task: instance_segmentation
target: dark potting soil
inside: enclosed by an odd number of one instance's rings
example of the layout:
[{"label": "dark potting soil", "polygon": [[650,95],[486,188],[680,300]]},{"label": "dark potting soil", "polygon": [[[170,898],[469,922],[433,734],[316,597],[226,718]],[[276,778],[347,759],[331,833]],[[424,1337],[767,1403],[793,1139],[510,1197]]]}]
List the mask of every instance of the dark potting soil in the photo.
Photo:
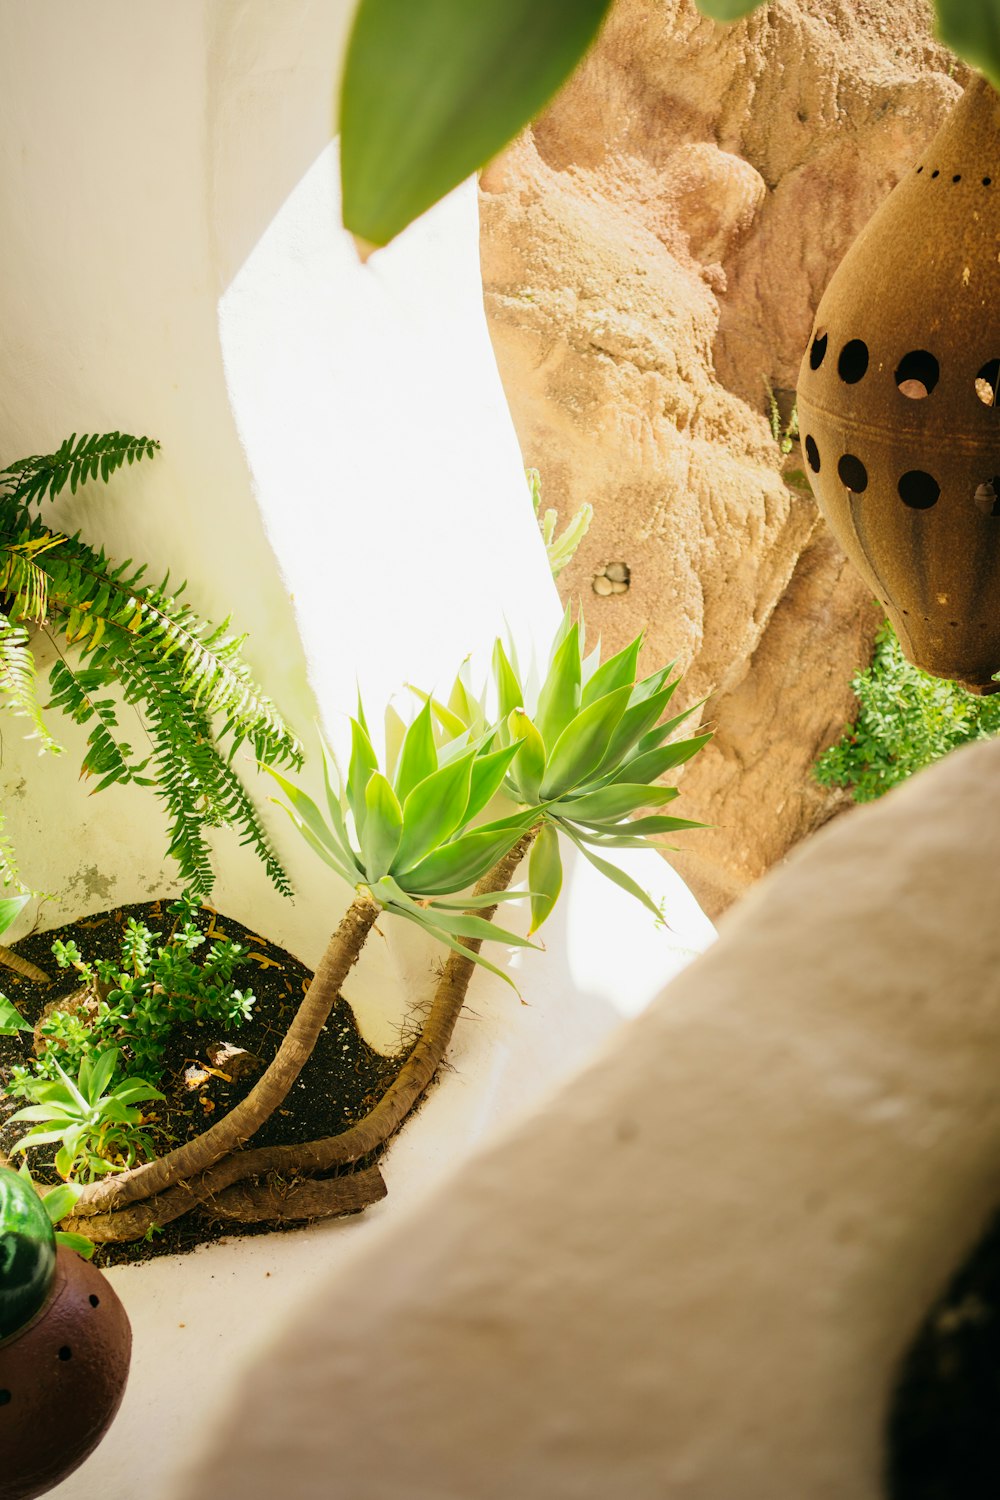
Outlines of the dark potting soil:
[{"label": "dark potting soil", "polygon": [[891,1500],[997,1500],[1000,1495],[1000,1214],[930,1312],[904,1361],[890,1414],[887,1492]]},{"label": "dark potting soil", "polygon": [[[161,1154],[200,1133],[246,1096],[260,1076],[261,1068],[230,1082],[209,1069],[208,1047],[223,1040],[256,1055],[265,1066],[275,1055],[312,974],[297,958],[234,920],[205,907],[194,918],[209,937],[231,938],[249,948],[249,960],[233,973],[236,988],[251,989],[257,999],[250,1020],[226,1033],[218,1026],[192,1024],[175,1030],[168,1046],[165,1072],[157,1085],[167,1098],[155,1106],[156,1143]],[[283,1104],[251,1139],[255,1147],[313,1140],[340,1132],[372,1109],[397,1074],[405,1053],[389,1058],[373,1050],[360,1035],[349,1005],[338,999],[311,1056]],[[176,921],[166,900],[118,907],[45,932],[35,932],[14,945],[14,950],[53,977],[52,986],[43,986],[0,967],[0,988],[32,1024],[46,1005],[78,987],[79,974],[58,969],[50,949],[54,940],[75,941],[84,959],[118,958],[123,928],[130,917],[142,922],[155,934],[167,935]],[[167,1225],[144,1241],[98,1247],[95,1265],[121,1264],[182,1252],[216,1239],[302,1227],[213,1221],[196,1210]],[[23,1065],[32,1052],[32,1033],[0,1037],[0,1087],[9,1079],[11,1066]],[[6,1154],[31,1126],[8,1118],[26,1102],[0,1093],[0,1151]],[[50,1164],[57,1146],[34,1148],[27,1153],[31,1173],[39,1182],[59,1182]]]}]

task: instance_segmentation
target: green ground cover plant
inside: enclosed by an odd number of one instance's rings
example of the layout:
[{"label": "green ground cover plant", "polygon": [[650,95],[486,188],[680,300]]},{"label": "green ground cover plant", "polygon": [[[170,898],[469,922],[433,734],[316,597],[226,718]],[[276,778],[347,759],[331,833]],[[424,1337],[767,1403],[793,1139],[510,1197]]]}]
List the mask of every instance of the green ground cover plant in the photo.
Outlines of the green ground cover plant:
[{"label": "green ground cover plant", "polygon": [[[0,706],[25,720],[41,752],[62,753],[39,698],[33,642],[46,638],[58,656],[49,673],[50,704],[89,731],[81,772],[96,790],[131,782],[151,788],[164,805],[168,821],[168,852],[178,863],[182,880],[195,895],[208,896],[214,882],[206,829],[231,825],[258,856],[275,887],[289,895],[290,886],[249,795],[232,763],[237,751],[246,744],[260,763],[300,766],[302,747],[255,682],[242,656],[243,637],[233,633],[228,618],[216,626],[180,599],[185,587],[145,581],[146,566],[112,560],[103,549],[45,524],[43,503],[94,480],[107,481],[124,466],[152,459],[159,445],[153,439],[115,432],[67,439],[54,453],[23,458],[0,472]],[[10,842],[0,841],[0,878],[10,888],[23,890]],[[131,743],[137,732],[144,749],[137,753]]]},{"label": "green ground cover plant", "polygon": [[878,634],[872,664],[851,681],[859,706],[856,720],[818,762],[813,773],[821,785],[848,789],[856,802],[871,802],[927,765],[965,743],[990,738],[1000,732],[1000,695],[980,696],[970,693],[958,683],[935,678],[908,662],[891,627],[886,622]]}]

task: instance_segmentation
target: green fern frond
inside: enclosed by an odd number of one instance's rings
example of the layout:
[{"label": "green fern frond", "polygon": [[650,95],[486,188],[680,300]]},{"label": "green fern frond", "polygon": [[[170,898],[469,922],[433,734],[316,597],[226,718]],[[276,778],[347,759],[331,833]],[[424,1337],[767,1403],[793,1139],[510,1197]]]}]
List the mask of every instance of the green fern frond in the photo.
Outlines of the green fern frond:
[{"label": "green fern frond", "polygon": [[12,888],[23,895],[33,894],[21,879],[14,852],[5,828],[5,816],[0,809],[0,885],[8,890]]},{"label": "green fern frond", "polygon": [[100,477],[105,482],[121,467],[152,456],[160,445],[156,440],[116,432],[106,434],[83,435],[78,439],[74,433],[52,454],[31,456],[20,460],[0,472],[0,482],[9,487],[9,498],[28,503],[56,497],[68,483],[73,493],[86,481]]},{"label": "green fern frond", "polygon": [[41,751],[60,753],[62,748],[50,733],[44,721],[37,696],[34,659],[30,646],[27,632],[23,626],[13,624],[6,615],[0,613],[0,702],[15,714],[28,719],[34,728],[31,738],[39,739]]},{"label": "green fern frond", "polygon": [[[40,624],[72,649],[50,672],[51,704],[89,730],[81,774],[96,781],[95,790],[130,782],[151,787],[167,810],[170,853],[180,861],[182,879],[203,897],[211,892],[213,875],[205,829],[232,825],[243,843],[252,846],[279,891],[290,893],[288,880],[232,761],[239,746],[249,742],[258,761],[271,765],[301,765],[303,750],[272,702],[260,691],[240,653],[245,638],[232,633],[229,619],[213,625],[180,599],[184,584],[170,592],[168,577],[157,587],[145,582],[146,567],[127,560],[118,564],[80,537],[51,532],[31,508],[31,502],[154,453],[153,441],[109,433],[105,438],[70,439],[53,455],[21,461],[0,473],[0,606],[7,609],[7,670],[0,661],[0,701],[30,715],[39,728],[28,629]],[[138,761],[118,722],[122,702],[135,712],[151,744],[147,758]],[[45,748],[58,748],[49,736]]]}]

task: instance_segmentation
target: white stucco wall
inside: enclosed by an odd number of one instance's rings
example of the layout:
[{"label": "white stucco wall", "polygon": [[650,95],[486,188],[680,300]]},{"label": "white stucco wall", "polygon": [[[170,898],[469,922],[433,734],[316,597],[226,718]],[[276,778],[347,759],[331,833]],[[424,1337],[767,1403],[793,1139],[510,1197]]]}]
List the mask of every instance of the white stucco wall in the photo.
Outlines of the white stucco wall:
[{"label": "white stucco wall", "polygon": [[[0,220],[5,252],[0,291],[0,459],[46,450],[68,432],[120,428],[159,437],[163,453],[104,489],[60,501],[57,516],[120,555],[149,558],[189,581],[193,603],[252,631],[248,655],[263,684],[307,739],[317,713],[336,737],[360,681],[372,706],[409,679],[434,688],[508,623],[525,651],[547,642],[560,614],[486,332],[479,279],[475,192],[469,184],[362,268],[338,222],[331,92],[351,5],[331,0],[181,0],[167,8],[119,0],[31,7],[0,0]],[[216,1248],[193,1259],[115,1273],[137,1332],[136,1374],[114,1432],[82,1472],[58,1491],[66,1499],[134,1500],[136,1451],[144,1451],[143,1492],[151,1497],[188,1440],[194,1408],[208,1413],[215,1393],[279,1319],[318,1261],[335,1263],[495,1126],[530,1106],[711,937],[711,928],[668,867],[654,855],[630,857],[630,866],[667,906],[671,932],[586,867],[568,866],[566,897],[546,932],[547,952],[518,957],[523,1007],[499,981],[477,975],[452,1054],[454,1069],[394,1148],[388,1164],[389,1199],[361,1221]],[[56,894],[45,923],[176,886],[162,862],[163,820],[149,795],[129,787],[88,798],[76,781],[80,735],[57,725],[70,748],[63,760],[40,761],[9,719],[3,725],[3,801],[27,877]],[[285,903],[230,835],[218,838],[217,906],[313,961],[351,894],[306,851],[277,812],[269,818],[300,895]],[[347,991],[367,1036],[388,1048],[431,979],[432,950],[399,939],[385,923],[386,942],[372,942]]]}]

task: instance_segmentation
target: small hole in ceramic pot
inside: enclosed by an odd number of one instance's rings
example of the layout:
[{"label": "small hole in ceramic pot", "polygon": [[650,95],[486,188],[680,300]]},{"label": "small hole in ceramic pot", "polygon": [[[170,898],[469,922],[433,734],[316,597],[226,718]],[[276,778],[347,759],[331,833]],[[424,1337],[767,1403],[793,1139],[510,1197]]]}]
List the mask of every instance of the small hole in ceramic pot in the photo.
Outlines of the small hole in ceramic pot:
[{"label": "small hole in ceramic pot", "polygon": [[940,174],[939,169],[935,169],[931,174],[932,178],[936,179]]},{"label": "small hole in ceramic pot", "polygon": [[69,1361],[72,1357],[72,1349],[68,1346],[62,1346],[58,1351],[58,1357],[62,1362]]},{"label": "small hole in ceramic pot", "polygon": [[845,345],[841,352],[838,363],[838,372],[844,383],[853,384],[859,382],[867,372],[869,361],[869,351],[867,345],[861,340],[852,340]]},{"label": "small hole in ceramic pot", "polygon": [[8,1389],[4,1388],[0,1390],[0,1406],[4,1406],[8,1404],[12,1401],[12,1392]]},{"label": "small hole in ceramic pot", "polygon": [[815,336],[811,345],[809,358],[811,370],[818,370],[822,364],[826,354],[828,345],[828,334],[824,332]]},{"label": "small hole in ceramic pot", "polygon": [[95,1294],[90,1294],[89,1299],[88,1298],[91,1307],[96,1308],[100,1305],[100,1298]]},{"label": "small hole in ceramic pot", "polygon": [[962,178],[961,174],[955,174],[952,179],[953,184],[957,184],[961,182]]},{"label": "small hole in ceramic pot", "polygon": [[958,628],[958,621],[953,620],[948,622],[950,628]]},{"label": "small hole in ceramic pot", "polygon": [[990,407],[996,407],[1000,388],[1000,359],[993,359],[985,364],[979,371],[975,379],[975,392],[981,403]]},{"label": "small hole in ceramic pot", "polygon": [[929,509],[936,503],[940,494],[940,486],[931,475],[923,471],[909,471],[901,477],[898,486],[898,492],[904,504],[913,509]]},{"label": "small hole in ceramic pot", "polygon": [[916,171],[918,175],[922,173],[924,169],[923,164],[916,169]]},{"label": "small hole in ceramic pot", "polygon": [[901,394],[912,400],[925,399],[935,389],[940,377],[940,368],[938,360],[926,350],[917,350],[906,353],[895,371],[895,382]]},{"label": "small hole in ceramic pot", "polygon": [[820,473],[821,461],[819,451],[816,443],[814,439],[811,435],[807,435],[805,441],[805,449],[808,465],[814,473]]},{"label": "small hole in ceramic pot", "polygon": [[978,485],[974,493],[973,500],[976,507],[982,514],[992,517],[1000,516],[1000,476],[994,476],[990,479],[985,480]]},{"label": "small hole in ceramic pot", "polygon": [[990,187],[992,184],[992,178],[988,176],[982,178],[982,185],[985,187]]},{"label": "small hole in ceramic pot", "polygon": [[838,466],[838,475],[847,489],[856,494],[864,493],[868,484],[868,474],[864,464],[854,455],[843,455],[839,461]]}]

